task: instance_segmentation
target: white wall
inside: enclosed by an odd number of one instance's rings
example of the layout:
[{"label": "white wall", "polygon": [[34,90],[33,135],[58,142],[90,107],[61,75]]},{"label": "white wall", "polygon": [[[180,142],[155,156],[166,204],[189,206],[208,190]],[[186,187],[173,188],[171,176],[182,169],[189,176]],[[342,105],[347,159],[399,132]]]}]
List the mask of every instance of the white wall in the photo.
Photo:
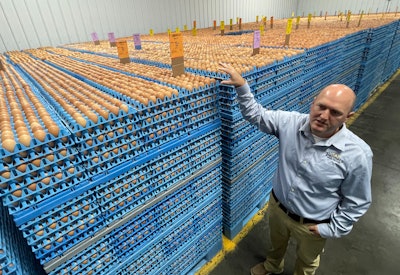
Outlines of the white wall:
[{"label": "white wall", "polygon": [[56,46],[76,42],[91,41],[91,32],[97,32],[99,39],[108,39],[107,34],[114,31],[116,37],[129,36],[135,33],[149,33],[149,29],[153,29],[155,33],[166,32],[168,28],[174,31],[177,26],[182,30],[185,23],[190,30],[195,19],[198,28],[211,27],[216,19],[218,26],[221,19],[228,25],[230,18],[236,23],[236,17],[241,17],[243,22],[255,22],[257,15],[270,17],[281,18],[289,17],[296,8],[298,0],[157,0],[0,0],[0,52],[47,46]]},{"label": "white wall", "polygon": [[326,11],[331,15],[338,14],[338,10],[344,12],[350,10],[354,14],[359,14],[363,10],[365,14],[370,13],[380,13],[388,11],[391,12],[395,12],[397,7],[400,15],[400,0],[349,0],[308,0],[298,0],[297,14],[301,16],[303,13],[307,16],[308,13],[319,15],[322,10],[324,16]]}]

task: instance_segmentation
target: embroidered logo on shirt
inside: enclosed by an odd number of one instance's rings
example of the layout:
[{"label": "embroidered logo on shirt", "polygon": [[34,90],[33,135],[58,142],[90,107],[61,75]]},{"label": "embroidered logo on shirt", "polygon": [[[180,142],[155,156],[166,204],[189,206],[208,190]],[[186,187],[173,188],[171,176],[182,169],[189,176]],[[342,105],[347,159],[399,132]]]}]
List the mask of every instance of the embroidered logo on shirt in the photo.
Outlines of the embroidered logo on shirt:
[{"label": "embroidered logo on shirt", "polygon": [[341,155],[335,152],[331,151],[326,151],[326,157],[331,160],[335,162],[336,163],[342,163]]}]

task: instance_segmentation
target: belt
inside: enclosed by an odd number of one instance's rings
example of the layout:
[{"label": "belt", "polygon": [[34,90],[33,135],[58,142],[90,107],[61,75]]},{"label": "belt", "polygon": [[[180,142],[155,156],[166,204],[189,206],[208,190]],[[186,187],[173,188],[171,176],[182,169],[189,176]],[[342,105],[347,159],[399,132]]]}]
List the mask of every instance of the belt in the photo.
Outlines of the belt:
[{"label": "belt", "polygon": [[280,209],[292,219],[297,222],[305,224],[308,223],[318,224],[323,223],[329,223],[330,221],[330,219],[326,219],[319,221],[302,217],[296,214],[291,212],[279,201],[274,193],[273,189],[271,192],[271,193],[273,197],[277,203]]}]

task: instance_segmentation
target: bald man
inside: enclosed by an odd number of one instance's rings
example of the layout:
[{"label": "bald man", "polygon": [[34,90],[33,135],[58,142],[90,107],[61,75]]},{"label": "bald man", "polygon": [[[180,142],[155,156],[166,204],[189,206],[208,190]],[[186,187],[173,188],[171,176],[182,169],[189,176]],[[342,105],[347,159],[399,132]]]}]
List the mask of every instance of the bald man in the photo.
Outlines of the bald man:
[{"label": "bald man", "polygon": [[356,96],[352,89],[342,84],[329,85],[316,96],[311,105],[309,114],[276,110],[267,110],[255,100],[245,79],[229,65],[221,63],[220,70],[230,75],[230,79],[224,80],[221,84],[233,85],[237,92],[237,97],[243,117],[263,132],[274,135],[279,139],[279,164],[273,179],[273,185],[268,208],[271,247],[267,255],[266,261],[258,264],[251,269],[251,275],[282,274],[284,269],[284,257],[289,239],[294,238],[297,244],[297,255],[294,274],[315,274],[319,265],[320,255],[328,238],[338,238],[350,233],[354,224],[368,209],[371,203],[372,152],[369,146],[346,127],[345,123],[353,114],[352,110],[355,102]]}]

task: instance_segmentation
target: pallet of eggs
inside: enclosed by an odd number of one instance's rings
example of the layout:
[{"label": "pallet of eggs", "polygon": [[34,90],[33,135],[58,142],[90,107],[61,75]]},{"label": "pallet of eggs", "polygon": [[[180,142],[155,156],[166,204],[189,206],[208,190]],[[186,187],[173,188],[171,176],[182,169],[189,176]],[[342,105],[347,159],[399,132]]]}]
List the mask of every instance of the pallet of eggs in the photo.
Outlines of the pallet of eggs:
[{"label": "pallet of eggs", "polygon": [[[102,220],[95,220],[100,211],[107,224],[119,219],[133,209],[149,201],[187,176],[201,169],[209,163],[216,160],[220,154],[219,135],[219,123],[217,119],[216,97],[214,92],[215,82],[209,85],[188,90],[178,90],[124,74],[70,58],[50,55],[42,52],[32,51],[28,54],[20,54],[12,59],[31,79],[46,92],[47,98],[66,122],[75,139],[75,148],[81,155],[89,180],[76,187],[75,191],[68,194],[75,198],[87,191],[85,198],[92,199],[92,192],[98,193],[97,200],[101,210],[90,209],[90,224],[102,226]],[[39,226],[29,228],[27,234],[45,236],[34,240],[35,244],[40,243],[37,254],[45,263],[64,252],[77,243],[68,236],[70,231],[75,238],[77,232],[73,228],[83,223],[74,219],[73,227],[69,224],[70,220],[58,216],[71,214],[54,210],[63,202],[70,204],[71,200],[60,195],[54,203],[45,205],[40,208],[42,212],[52,206],[54,212],[43,217],[48,223],[49,216],[61,219],[61,227],[55,226],[51,232],[44,232]],[[37,217],[23,213],[18,221],[22,225]],[[82,113],[76,115],[68,108],[66,103],[70,103]],[[146,99],[140,90],[155,91]],[[131,89],[122,93],[128,82],[132,85]],[[74,208],[70,211],[81,217],[81,213]],[[165,88],[157,92],[155,88],[160,87]],[[82,238],[89,236],[81,233]],[[207,136],[199,136],[208,132]],[[84,71],[91,72],[88,76]],[[126,85],[121,88],[120,83]]]},{"label": "pallet of eggs", "polygon": [[29,82],[18,69],[6,63],[5,70],[0,71],[1,95],[1,142],[0,153],[1,157],[0,168],[0,176],[1,180],[0,193],[3,205],[7,207],[10,214],[15,214],[21,211],[34,206],[50,197],[73,187],[84,177],[83,170],[79,165],[81,161],[77,151],[72,148],[74,142],[68,130],[54,113],[53,109],[42,96],[34,85]]},{"label": "pallet of eggs", "polygon": [[394,34],[392,43],[385,66],[382,77],[383,81],[385,81],[395,73],[400,66],[400,60],[398,57],[400,53],[400,20],[396,21],[392,26]]},{"label": "pallet of eggs", "polygon": [[[388,61],[389,54],[396,36],[399,21],[397,21],[378,27],[369,29],[368,36],[365,46],[364,53],[361,64],[358,79],[356,90],[357,97],[356,108],[360,107],[368,98],[374,90],[386,80],[390,75],[384,74],[386,65]],[[398,56],[399,52],[398,52],[393,55]]]},{"label": "pallet of eggs", "polygon": [[19,230],[17,230],[16,226],[6,207],[0,204],[0,274],[14,275],[27,274],[44,275],[45,273],[42,267],[32,253],[31,248],[26,243],[26,241]]},{"label": "pallet of eggs", "polygon": [[332,83],[339,83],[344,84],[355,90],[358,74],[363,56],[366,43],[367,42],[368,32],[367,30],[361,30],[351,34],[346,35],[343,40],[343,50],[341,55],[340,72],[336,79],[332,79]]},{"label": "pallet of eggs", "polygon": [[318,93],[325,86],[336,78],[339,74],[341,69],[340,67],[342,60],[341,58],[343,50],[343,38],[342,38],[311,48],[307,49],[305,52],[306,56],[305,59],[304,76],[303,85],[305,90],[311,93],[309,97],[310,101],[314,97],[315,93]]},{"label": "pallet of eggs", "polygon": [[185,274],[200,264],[211,259],[222,247],[222,233],[221,192],[220,184],[221,178],[220,161],[215,161],[181,181],[173,187],[169,189],[110,223],[107,227],[96,232],[92,238],[83,241],[76,245],[73,250],[45,264],[44,268],[48,274]]}]

